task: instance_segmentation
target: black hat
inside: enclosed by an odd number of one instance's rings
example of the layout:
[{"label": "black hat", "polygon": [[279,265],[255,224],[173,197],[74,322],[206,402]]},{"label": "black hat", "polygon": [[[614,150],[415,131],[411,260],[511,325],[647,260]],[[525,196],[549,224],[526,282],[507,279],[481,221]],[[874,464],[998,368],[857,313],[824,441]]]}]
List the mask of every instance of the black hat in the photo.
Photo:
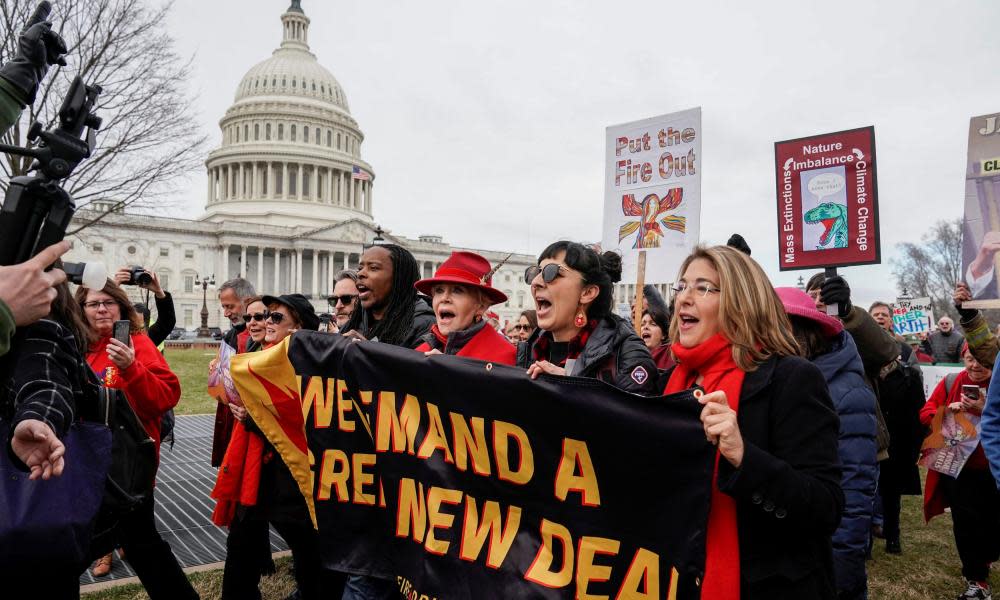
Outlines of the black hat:
[{"label": "black hat", "polygon": [[262,302],[266,305],[270,305],[276,303],[286,306],[296,313],[301,324],[302,329],[317,330],[319,325],[319,319],[311,302],[302,294],[295,293],[277,296],[270,296],[266,295],[262,297]]},{"label": "black hat", "polygon": [[665,335],[668,333],[671,316],[671,311],[656,287],[650,284],[646,284],[643,289],[644,297],[647,302],[647,312],[653,320],[661,329]]}]

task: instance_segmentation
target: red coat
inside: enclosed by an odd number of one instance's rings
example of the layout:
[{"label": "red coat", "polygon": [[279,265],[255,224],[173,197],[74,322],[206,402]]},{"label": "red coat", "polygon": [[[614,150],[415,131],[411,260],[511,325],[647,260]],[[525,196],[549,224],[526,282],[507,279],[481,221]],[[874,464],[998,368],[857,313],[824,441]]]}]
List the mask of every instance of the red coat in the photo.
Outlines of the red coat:
[{"label": "red coat", "polygon": [[[977,385],[985,391],[989,386],[990,379],[977,383],[972,381],[965,370],[959,373],[952,384],[948,393],[945,392],[945,380],[940,381],[921,410],[919,415],[921,423],[928,428],[931,424],[938,410],[947,410],[947,405],[961,400],[961,390],[963,385]],[[948,505],[947,500],[940,485],[941,474],[932,470],[928,470],[924,491],[924,510],[925,522],[937,515],[942,514]],[[968,459],[962,469],[968,469],[981,470],[990,468],[982,447],[980,444]]]},{"label": "red coat", "polygon": [[[491,326],[486,325],[461,348],[455,355],[513,366],[516,361],[516,349]],[[421,352],[431,351],[431,345],[426,342],[414,349]]]},{"label": "red coat", "polygon": [[178,404],[181,391],[179,380],[169,367],[163,356],[144,333],[131,335],[131,340],[135,353],[135,359],[132,365],[123,371],[113,364],[109,358],[106,349],[110,336],[100,339],[91,349],[87,356],[87,362],[101,380],[105,387],[119,389],[123,391],[130,405],[148,433],[154,440],[159,450],[160,442],[160,425],[163,414]]}]

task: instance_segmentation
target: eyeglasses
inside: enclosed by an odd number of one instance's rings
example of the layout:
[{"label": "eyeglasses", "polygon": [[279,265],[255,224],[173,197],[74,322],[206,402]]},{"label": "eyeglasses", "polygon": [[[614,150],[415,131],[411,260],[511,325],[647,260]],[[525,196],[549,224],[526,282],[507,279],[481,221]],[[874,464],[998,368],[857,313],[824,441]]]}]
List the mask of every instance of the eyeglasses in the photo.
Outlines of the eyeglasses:
[{"label": "eyeglasses", "polygon": [[259,313],[247,314],[243,314],[243,319],[246,323],[250,323],[251,320],[259,322],[263,321],[269,317],[269,313],[263,312],[265,313],[257,312]]},{"label": "eyeglasses", "polygon": [[270,312],[264,317],[274,324],[280,324],[285,317],[284,313],[276,312]]},{"label": "eyeglasses", "polygon": [[342,304],[345,306],[350,306],[359,295],[354,295],[344,294],[346,295],[334,296],[329,296],[328,301],[331,306],[335,306],[338,304]]},{"label": "eyeglasses", "polygon": [[534,328],[529,324],[516,324],[513,328],[517,331],[530,331]]},{"label": "eyeglasses", "polygon": [[528,267],[525,271],[525,283],[530,286],[535,278],[541,273],[543,280],[546,284],[550,283],[560,276],[564,267],[556,263],[550,263],[544,267],[534,266]]},{"label": "eyeglasses", "polygon": [[706,282],[699,282],[693,286],[689,286],[685,283],[681,282],[672,288],[676,296],[679,295],[686,290],[691,289],[699,296],[703,298],[712,293],[717,293],[721,291],[721,289],[717,288]]},{"label": "eyeglasses", "polygon": [[93,310],[102,307],[109,310],[113,306],[117,305],[117,302],[113,300],[107,301],[93,301],[85,302],[82,306],[86,309]]}]

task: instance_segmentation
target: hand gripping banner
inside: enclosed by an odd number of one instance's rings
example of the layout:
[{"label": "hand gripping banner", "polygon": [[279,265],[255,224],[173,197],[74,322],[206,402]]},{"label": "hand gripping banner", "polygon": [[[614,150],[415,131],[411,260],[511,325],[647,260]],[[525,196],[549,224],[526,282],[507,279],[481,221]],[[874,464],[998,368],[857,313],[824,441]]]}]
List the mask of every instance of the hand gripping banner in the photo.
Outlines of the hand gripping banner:
[{"label": "hand gripping banner", "polygon": [[233,357],[233,376],[247,409],[289,466],[314,513],[325,567],[397,581],[405,599],[571,598],[612,599],[697,598],[703,567],[714,447],[707,442],[699,418],[700,406],[689,392],[653,398],[632,395],[593,379],[546,376],[531,381],[521,369],[450,356],[432,356],[375,342],[353,343],[337,335],[301,331],[269,351]]}]

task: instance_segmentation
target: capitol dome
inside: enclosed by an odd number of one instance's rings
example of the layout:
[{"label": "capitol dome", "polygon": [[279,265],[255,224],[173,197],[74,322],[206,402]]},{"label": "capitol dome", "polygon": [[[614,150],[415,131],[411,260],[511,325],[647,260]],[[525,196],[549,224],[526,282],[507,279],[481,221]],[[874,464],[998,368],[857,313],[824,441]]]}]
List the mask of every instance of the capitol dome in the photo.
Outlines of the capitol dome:
[{"label": "capitol dome", "polygon": [[300,0],[293,1],[281,18],[283,39],[271,57],[253,66],[241,80],[232,105],[221,120],[222,143],[207,159],[208,185],[206,213],[202,219],[211,221],[232,220],[286,226],[321,225],[353,219],[372,221],[372,169],[359,155],[364,136],[350,112],[345,93],[336,78],[318,62],[308,45],[309,19],[300,6]]}]

